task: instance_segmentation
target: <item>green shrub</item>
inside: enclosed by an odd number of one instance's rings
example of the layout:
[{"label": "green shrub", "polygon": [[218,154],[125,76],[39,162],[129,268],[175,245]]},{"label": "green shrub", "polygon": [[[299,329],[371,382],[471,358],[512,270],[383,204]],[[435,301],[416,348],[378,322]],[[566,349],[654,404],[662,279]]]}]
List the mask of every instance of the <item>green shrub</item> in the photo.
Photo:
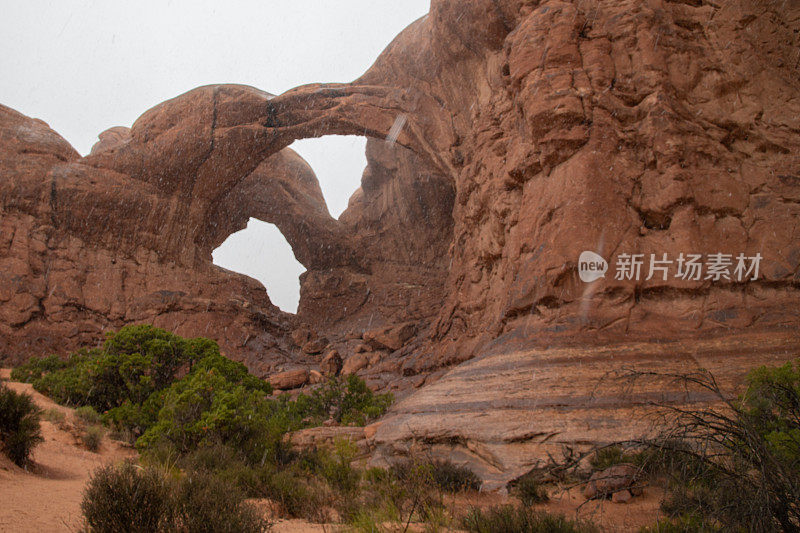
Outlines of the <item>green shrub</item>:
[{"label": "green shrub", "polygon": [[84,355],[72,355],[67,367],[51,372],[45,373],[39,378],[32,381],[34,389],[48,396],[56,402],[63,405],[75,406],[84,405],[88,402],[92,385],[88,375],[88,366]]},{"label": "green shrub", "polygon": [[[402,482],[394,475],[393,471],[380,468],[371,468],[363,472],[362,501],[352,502],[349,507],[340,506],[340,512],[346,520],[353,521],[361,514],[365,513],[372,517],[381,516],[383,521],[399,521],[406,507],[412,492],[421,487],[414,487],[408,482]],[[424,486],[422,490],[428,490]]]},{"label": "green shrub", "polygon": [[421,516],[424,523],[425,533],[443,531],[441,530],[448,528],[452,525],[453,520],[450,514],[443,504],[439,505],[430,505],[423,507],[423,512]]},{"label": "green shrub", "polygon": [[454,493],[469,490],[479,490],[481,486],[481,480],[472,470],[464,466],[458,466],[449,461],[435,461],[431,463],[431,473],[434,484],[443,491]]},{"label": "green shrub", "polygon": [[85,524],[88,530],[99,533],[147,533],[166,530],[172,521],[172,509],[169,501],[170,489],[168,482],[164,475],[154,468],[142,468],[128,462],[117,466],[109,465],[99,469],[92,474],[85,490],[81,506]]},{"label": "green shrub", "polygon": [[594,454],[590,460],[590,464],[594,470],[602,470],[618,464],[635,462],[631,454],[626,454],[622,447],[618,445],[599,448]]},{"label": "green shrub", "polygon": [[210,444],[201,446],[181,458],[180,467],[190,471],[200,471],[212,473],[216,473],[222,471],[230,465],[242,462],[241,454],[231,447],[223,444]]},{"label": "green shrub", "polygon": [[263,496],[277,502],[288,516],[306,518],[312,520],[319,520],[322,516],[322,505],[324,501],[324,496],[319,488],[311,483],[309,478],[303,473],[290,468],[276,472],[269,478],[263,487]]},{"label": "green shrub", "polygon": [[248,497],[260,498],[264,497],[271,476],[275,473],[276,469],[270,462],[263,465],[250,465],[242,454],[228,446],[220,444],[203,445],[178,459],[178,466],[187,472],[197,472],[211,474],[239,488]]},{"label": "green shrub", "polygon": [[182,387],[196,375],[212,373],[233,385],[265,395],[271,393],[270,385],[250,374],[245,366],[222,356],[216,343],[208,339],[185,339],[161,329],[147,325],[125,326],[116,333],[110,333],[102,348],[79,351],[63,361],[54,356],[41,359],[34,358],[13,371],[18,379],[32,382],[35,389],[49,396],[58,403],[79,407],[88,424],[97,424],[98,418],[90,409],[103,413],[102,419],[119,434],[128,436],[132,442],[156,424],[168,392],[178,383]]},{"label": "green shrub", "polygon": [[350,466],[358,452],[357,448],[350,440],[342,438],[335,441],[333,449],[321,448],[301,454],[298,463],[304,470],[321,478],[330,486],[337,491],[349,495],[355,492],[358,488],[361,477],[360,473]]},{"label": "green shrub", "polygon": [[520,507],[509,505],[494,507],[487,510],[473,509],[462,519],[462,527],[470,532],[479,533],[584,533],[599,531],[595,527],[589,524],[570,520],[561,515],[554,515],[541,511],[534,510],[528,507]]},{"label": "green shrub", "polygon": [[11,380],[29,383],[41,378],[43,374],[48,373],[65,368],[69,363],[55,355],[51,355],[43,358],[32,357],[28,362],[13,369],[11,373]]},{"label": "green shrub", "polygon": [[96,425],[101,423],[102,419],[100,415],[95,411],[93,407],[89,406],[83,406],[75,409],[74,412],[75,417],[82,423],[92,425]]},{"label": "green shrub", "polygon": [[135,325],[121,328],[117,333],[109,333],[103,348],[79,351],[63,361],[53,356],[42,359],[35,358],[14,370],[15,379],[31,382],[37,390],[63,404],[80,406],[89,405],[100,413],[116,408],[127,402],[137,405],[144,403],[151,395],[170,386],[180,372],[190,372],[194,367],[206,371],[214,369],[228,380],[242,384],[249,388],[271,392],[270,385],[250,375],[244,365],[229,360],[221,355],[215,342],[205,338],[186,339],[150,325]]},{"label": "green shrub", "polygon": [[119,406],[109,410],[101,416],[103,421],[107,424],[118,434],[131,444],[135,443],[136,439],[142,435],[145,431],[156,423],[167,389],[152,394],[140,405],[126,400]]},{"label": "green shrub", "polygon": [[426,485],[432,485],[433,482],[431,473],[432,467],[430,462],[421,462],[409,460],[400,460],[391,465],[388,472],[393,480],[401,483],[408,484],[417,481]]},{"label": "green shrub", "polygon": [[[420,521],[425,521],[439,514],[443,505],[442,491],[446,490],[439,485],[434,475],[437,463],[433,462],[404,461],[393,464],[389,471],[391,476],[387,482],[379,485],[379,495],[396,510],[403,522],[415,517]],[[380,502],[372,502],[377,504],[381,506]]]},{"label": "green shrub", "polygon": [[129,462],[114,466],[105,466],[93,473],[86,488],[81,506],[87,530],[101,533],[110,532],[143,532],[166,531],[252,533],[266,531],[268,524],[255,508],[245,502],[243,494],[234,487],[215,476],[205,473],[192,473],[176,479],[168,477],[164,472],[152,467],[139,467]]},{"label": "green shrub", "polygon": [[4,453],[16,464],[22,466],[28,462],[32,449],[43,440],[41,433],[40,420],[42,411],[33,401],[30,395],[13,391],[0,382],[0,450]]},{"label": "green shrub", "polygon": [[549,501],[549,495],[546,487],[542,484],[540,479],[535,474],[529,474],[521,477],[513,484],[513,493],[518,496],[523,505],[528,506]]},{"label": "green shrub", "polygon": [[50,408],[43,411],[42,417],[46,420],[62,428],[66,425],[66,414],[61,410],[57,408]]},{"label": "green shrub", "polygon": [[363,479],[368,483],[380,483],[390,479],[391,475],[389,471],[383,468],[379,467],[370,467],[363,472]]},{"label": "green shrub", "polygon": [[177,529],[194,533],[236,533],[261,532],[269,529],[269,523],[251,504],[244,502],[244,496],[238,488],[216,476],[205,473],[190,473],[180,481],[174,495],[173,520]]},{"label": "green shrub", "polygon": [[349,375],[345,377],[331,378],[321,387],[314,390],[308,402],[305,416],[316,418],[319,423],[331,416],[334,420],[345,425],[354,425],[363,426],[369,421],[379,417],[386,411],[393,401],[393,396],[389,393],[376,395],[370,390],[362,379],[354,375]]},{"label": "green shrub", "polygon": [[[594,470],[601,471],[612,466],[620,464],[632,464],[641,468],[643,472],[656,475],[664,472],[659,470],[665,457],[656,450],[652,449],[651,447],[638,445],[634,447],[629,446],[625,447],[618,445],[605,446],[595,450],[590,459],[590,464]],[[670,459],[677,459],[676,456]]]},{"label": "green shrub", "polygon": [[382,524],[390,520],[375,509],[359,509],[351,519],[349,524],[353,531],[361,533],[375,533],[383,530]]},{"label": "green shrub", "polygon": [[137,441],[137,447],[144,452],[162,443],[170,444],[180,456],[202,446],[223,443],[240,451],[254,464],[274,458],[283,434],[287,428],[273,416],[273,403],[268,399],[263,391],[250,389],[230,381],[213,369],[200,370],[173,384],[163,397],[163,405],[159,412],[157,421]]},{"label": "green shrub", "polygon": [[780,367],[760,367],[751,372],[748,377],[748,386],[742,400],[744,406],[742,415],[757,432],[767,451],[783,464],[795,467],[795,473],[800,465],[800,360],[794,363],[788,362]]},{"label": "green shrub", "polygon": [[102,426],[96,425],[92,425],[85,428],[81,434],[81,440],[84,445],[89,451],[96,452],[99,450],[103,437],[105,434],[105,430]]},{"label": "green shrub", "polygon": [[404,483],[416,481],[445,492],[459,492],[467,490],[480,490],[481,481],[476,474],[467,467],[457,466],[449,461],[434,460],[426,462],[408,461],[400,461],[392,465],[390,472],[393,477]]}]

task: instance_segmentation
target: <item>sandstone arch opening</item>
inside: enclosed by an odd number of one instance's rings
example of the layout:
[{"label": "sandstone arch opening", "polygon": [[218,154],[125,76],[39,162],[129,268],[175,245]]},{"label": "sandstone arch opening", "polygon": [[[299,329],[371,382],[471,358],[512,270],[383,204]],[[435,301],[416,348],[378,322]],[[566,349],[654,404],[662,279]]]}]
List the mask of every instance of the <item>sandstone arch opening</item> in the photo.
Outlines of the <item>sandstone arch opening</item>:
[{"label": "sandstone arch opening", "polygon": [[305,267],[296,259],[291,247],[279,229],[273,224],[252,217],[248,219],[247,227],[230,235],[212,254],[214,264],[232,271],[254,278],[263,284],[271,301],[283,311],[296,314],[299,301],[300,291],[299,276],[305,271]]},{"label": "sandstone arch opening", "polygon": [[367,165],[366,152],[367,137],[349,135],[327,135],[322,137],[299,139],[289,146],[294,150],[311,166],[317,178],[331,216],[338,219],[342,212],[347,208],[350,197],[360,187],[362,174]]}]

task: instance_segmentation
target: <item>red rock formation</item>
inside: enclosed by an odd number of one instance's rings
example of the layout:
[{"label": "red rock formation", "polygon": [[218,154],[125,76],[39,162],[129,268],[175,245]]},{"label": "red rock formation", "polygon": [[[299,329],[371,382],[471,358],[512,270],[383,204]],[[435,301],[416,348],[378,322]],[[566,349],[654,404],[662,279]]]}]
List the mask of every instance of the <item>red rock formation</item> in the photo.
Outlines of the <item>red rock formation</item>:
[{"label": "red rock formation", "polygon": [[[247,360],[255,371],[264,372],[270,364],[288,359],[291,350],[286,339],[292,319],[273,306],[257,281],[213,267],[210,260],[193,261],[202,249],[185,224],[187,206],[178,193],[160,195],[154,187],[117,172],[87,165],[69,145],[43,123],[0,106],[0,162],[2,207],[0,269],[3,279],[0,301],[0,357],[14,362],[41,353],[61,353],[98,341],[104,330],[133,322],[151,322],[186,335],[205,335],[218,338],[228,354]],[[293,155],[283,152],[264,162],[250,179],[268,181],[271,176],[288,174],[286,158],[292,162],[291,170],[316,184],[312,171],[304,166],[301,173]],[[241,217],[226,222],[245,226],[247,206]],[[101,155],[115,148],[95,146],[94,152]]]},{"label": "red rock formation", "polygon": [[[82,159],[47,126],[5,109],[0,117],[3,285],[0,300],[5,357],[78,345],[103,328],[141,319],[220,339],[226,351],[263,372],[318,363],[290,340],[289,330],[304,325],[327,337],[345,362],[380,388],[423,387],[394,410],[395,424],[383,423],[374,438],[382,447],[420,435],[469,442],[469,452],[500,480],[528,464],[512,450],[534,454],[546,434],[550,445],[578,439],[578,426],[599,417],[580,392],[601,376],[619,342],[665,368],[685,368],[659,341],[668,340],[690,355],[694,339],[704,337],[710,358],[724,353],[732,376],[754,362],[797,353],[788,335],[800,324],[800,88],[797,53],[800,43],[800,7],[783,1],[614,1],[433,0],[430,13],[404,30],[361,78],[350,84],[308,85],[275,97],[241,85],[202,87],[150,109],[130,129],[105,133],[90,155]],[[277,224],[306,268],[297,318],[280,313],[256,284],[211,266],[210,251],[252,216]],[[329,216],[313,173],[285,147],[296,139],[329,134],[369,135],[367,168],[347,210],[337,222]],[[677,258],[682,254],[762,254],[758,280],[652,278],[615,279],[614,269],[624,254]],[[578,345],[592,370],[566,389],[560,362],[543,364],[548,380],[531,396],[527,379],[491,380],[503,365],[519,366],[529,357],[546,359]],[[531,400],[487,429],[478,428],[468,400],[479,381],[490,402],[482,411],[501,410],[505,397]],[[359,348],[363,332],[411,324],[417,336],[389,346],[391,353]],[[606,277],[587,285],[579,279],[578,258],[581,251],[596,251],[610,263]],[[573,419],[552,416],[569,394],[580,396]],[[613,433],[639,412],[632,410],[604,424]],[[759,355],[755,339],[767,339],[770,353]],[[445,367],[481,356],[443,376]],[[748,347],[747,358],[731,355],[737,346]],[[605,400],[621,405],[612,392]]]},{"label": "red rock formation", "polygon": [[[129,322],[151,322],[186,335],[205,335],[218,339],[229,356],[246,361],[254,371],[264,374],[289,362],[310,364],[288,338],[294,319],[276,309],[256,282],[212,266],[210,253],[230,234],[244,227],[251,216],[277,225],[292,246],[297,258],[310,270],[304,276],[305,293],[300,318],[314,326],[337,334],[357,328],[432,316],[444,279],[445,252],[450,231],[451,186],[410,152],[399,147],[372,146],[359,206],[338,221],[330,217],[314,173],[291,149],[258,148],[260,157],[239,149],[236,139],[271,138],[261,126],[242,123],[245,118],[267,114],[270,95],[251,88],[231,85],[198,88],[145,112],[129,131],[121,127],[103,133],[89,156],[82,158],[45,125],[8,110],[0,119],[5,135],[12,141],[2,159],[7,166],[3,222],[8,240],[46,232],[34,258],[28,244],[7,250],[8,272],[14,279],[0,309],[7,316],[3,356],[16,360],[34,353],[67,351],[96,340],[102,330]],[[17,122],[36,125],[48,139],[28,139]],[[49,145],[58,142],[56,156],[43,159]],[[311,355],[323,351],[326,340],[317,348],[303,350]],[[30,183],[29,190],[17,190],[24,183]]]}]

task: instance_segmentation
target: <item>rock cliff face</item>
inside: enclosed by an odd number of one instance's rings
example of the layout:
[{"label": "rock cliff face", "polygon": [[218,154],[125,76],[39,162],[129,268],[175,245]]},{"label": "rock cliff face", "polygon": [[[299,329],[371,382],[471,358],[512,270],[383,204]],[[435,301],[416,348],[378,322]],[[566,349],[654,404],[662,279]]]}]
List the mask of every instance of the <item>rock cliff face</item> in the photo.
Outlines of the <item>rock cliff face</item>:
[{"label": "rock cliff face", "polygon": [[[196,234],[211,233],[218,223],[211,216],[192,235],[187,220],[190,197],[179,189],[165,193],[148,184],[112,170],[87,164],[66,142],[44,124],[0,106],[0,162],[1,234],[0,274],[3,278],[0,299],[0,355],[11,363],[41,353],[62,353],[97,341],[105,330],[133,322],[149,322],[190,335],[204,334],[219,338],[228,351],[256,362],[289,356],[287,337],[292,319],[275,308],[257,282],[212,266],[209,260],[195,259],[206,250]],[[242,184],[260,180],[267,184],[274,175],[300,174],[316,187],[313,173],[288,150],[264,162]],[[246,224],[248,207],[240,217],[225,222],[238,230]],[[251,197],[253,213],[262,208],[258,197]],[[315,201],[325,209],[318,187]],[[102,140],[93,152],[103,154]]]},{"label": "rock cliff face", "polygon": [[[514,447],[576,441],[580,425],[603,419],[604,434],[614,434],[633,413],[602,419],[585,394],[590,382],[620,365],[616,350],[666,369],[682,369],[701,351],[733,376],[752,364],[798,354],[792,334],[800,323],[800,6],[785,1],[633,1],[433,0],[430,13],[404,30],[361,78],[351,83],[302,86],[275,97],[245,86],[201,87],[149,110],[131,127],[105,131],[89,156],[82,158],[45,125],[3,107],[0,116],[0,229],[1,357],[16,359],[43,351],[63,351],[83,343],[105,328],[145,319],[185,334],[218,337],[226,352],[262,374],[318,365],[327,348],[340,352],[345,368],[365,376],[373,386],[415,392],[402,401],[374,437],[391,454],[423,434],[432,442],[469,442],[465,452],[499,479],[525,466],[513,454]],[[257,283],[211,265],[211,251],[252,216],[278,225],[304,266],[298,316],[280,313]],[[313,171],[286,147],[295,139],[329,134],[370,136],[362,185],[338,221],[329,216]],[[605,277],[588,284],[580,280],[578,257],[587,250],[609,261]],[[503,401],[516,398],[514,412],[485,431],[462,422],[478,412],[503,412]],[[680,255],[699,254],[705,270],[698,279],[676,276]],[[760,258],[758,277],[736,275],[737,255]],[[617,266],[637,253],[644,259],[639,276],[615,276]],[[562,381],[566,362],[592,367],[570,389]],[[726,276],[707,276],[714,253],[731,260]],[[671,260],[667,274],[647,271],[652,258]],[[480,385],[490,403],[469,405],[471,391]],[[544,382],[517,378],[539,364]],[[566,406],[580,415],[553,419]],[[607,405],[624,402],[608,392]]]}]

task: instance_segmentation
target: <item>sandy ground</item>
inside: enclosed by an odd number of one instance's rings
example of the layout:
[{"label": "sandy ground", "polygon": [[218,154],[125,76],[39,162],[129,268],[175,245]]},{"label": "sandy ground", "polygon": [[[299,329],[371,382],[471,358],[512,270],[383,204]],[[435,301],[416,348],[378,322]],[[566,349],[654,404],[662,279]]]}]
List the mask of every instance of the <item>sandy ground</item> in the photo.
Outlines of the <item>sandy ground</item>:
[{"label": "sandy ground", "polygon": [[[67,424],[56,424],[42,420],[42,431],[45,441],[35,448],[33,455],[34,464],[26,471],[16,466],[4,457],[0,455],[0,532],[35,532],[78,531],[81,525],[80,506],[83,490],[91,472],[103,464],[122,461],[136,455],[135,451],[105,437],[98,453],[89,452],[79,444],[72,426],[72,410],[58,405],[32,389],[30,385],[6,381],[6,385],[17,391],[31,394],[38,405],[44,409],[57,409],[65,414]],[[551,494],[551,502],[537,507],[551,512],[594,521],[603,531],[624,532],[637,532],[642,526],[653,524],[659,516],[660,491],[650,488],[643,495],[626,504],[616,504],[609,502],[585,502],[578,489]],[[486,494],[470,493],[447,497],[445,503],[452,511],[465,512],[474,506],[484,508],[511,502],[508,497],[493,493]],[[341,526],[329,524],[311,524],[303,520],[276,520],[273,530],[277,533],[323,533],[347,530]],[[0,368],[0,379],[8,380],[10,371]],[[412,524],[408,531],[422,531],[423,527]]]},{"label": "sandy ground", "polygon": [[618,504],[605,500],[595,500],[587,503],[580,489],[573,489],[567,493],[554,493],[549,503],[541,507],[549,512],[563,514],[570,518],[577,518],[590,521],[599,526],[602,531],[627,532],[638,532],[641,527],[654,524],[661,516],[659,508],[663,495],[662,491],[652,488],[645,488],[644,493],[625,504]]},{"label": "sandy ground", "polygon": [[[44,441],[35,448],[32,456],[34,464],[25,471],[4,458],[0,464],[0,532],[20,532],[78,531],[81,525],[80,503],[84,486],[91,472],[98,467],[109,462],[117,462],[136,455],[134,451],[104,437],[98,453],[91,452],[80,446],[69,427],[73,410],[58,405],[35,391],[29,384],[5,382],[11,389],[31,394],[42,409],[57,409],[65,413],[67,426],[63,429],[44,419],[41,424]],[[10,370],[1,369],[0,378],[8,379]]]}]

